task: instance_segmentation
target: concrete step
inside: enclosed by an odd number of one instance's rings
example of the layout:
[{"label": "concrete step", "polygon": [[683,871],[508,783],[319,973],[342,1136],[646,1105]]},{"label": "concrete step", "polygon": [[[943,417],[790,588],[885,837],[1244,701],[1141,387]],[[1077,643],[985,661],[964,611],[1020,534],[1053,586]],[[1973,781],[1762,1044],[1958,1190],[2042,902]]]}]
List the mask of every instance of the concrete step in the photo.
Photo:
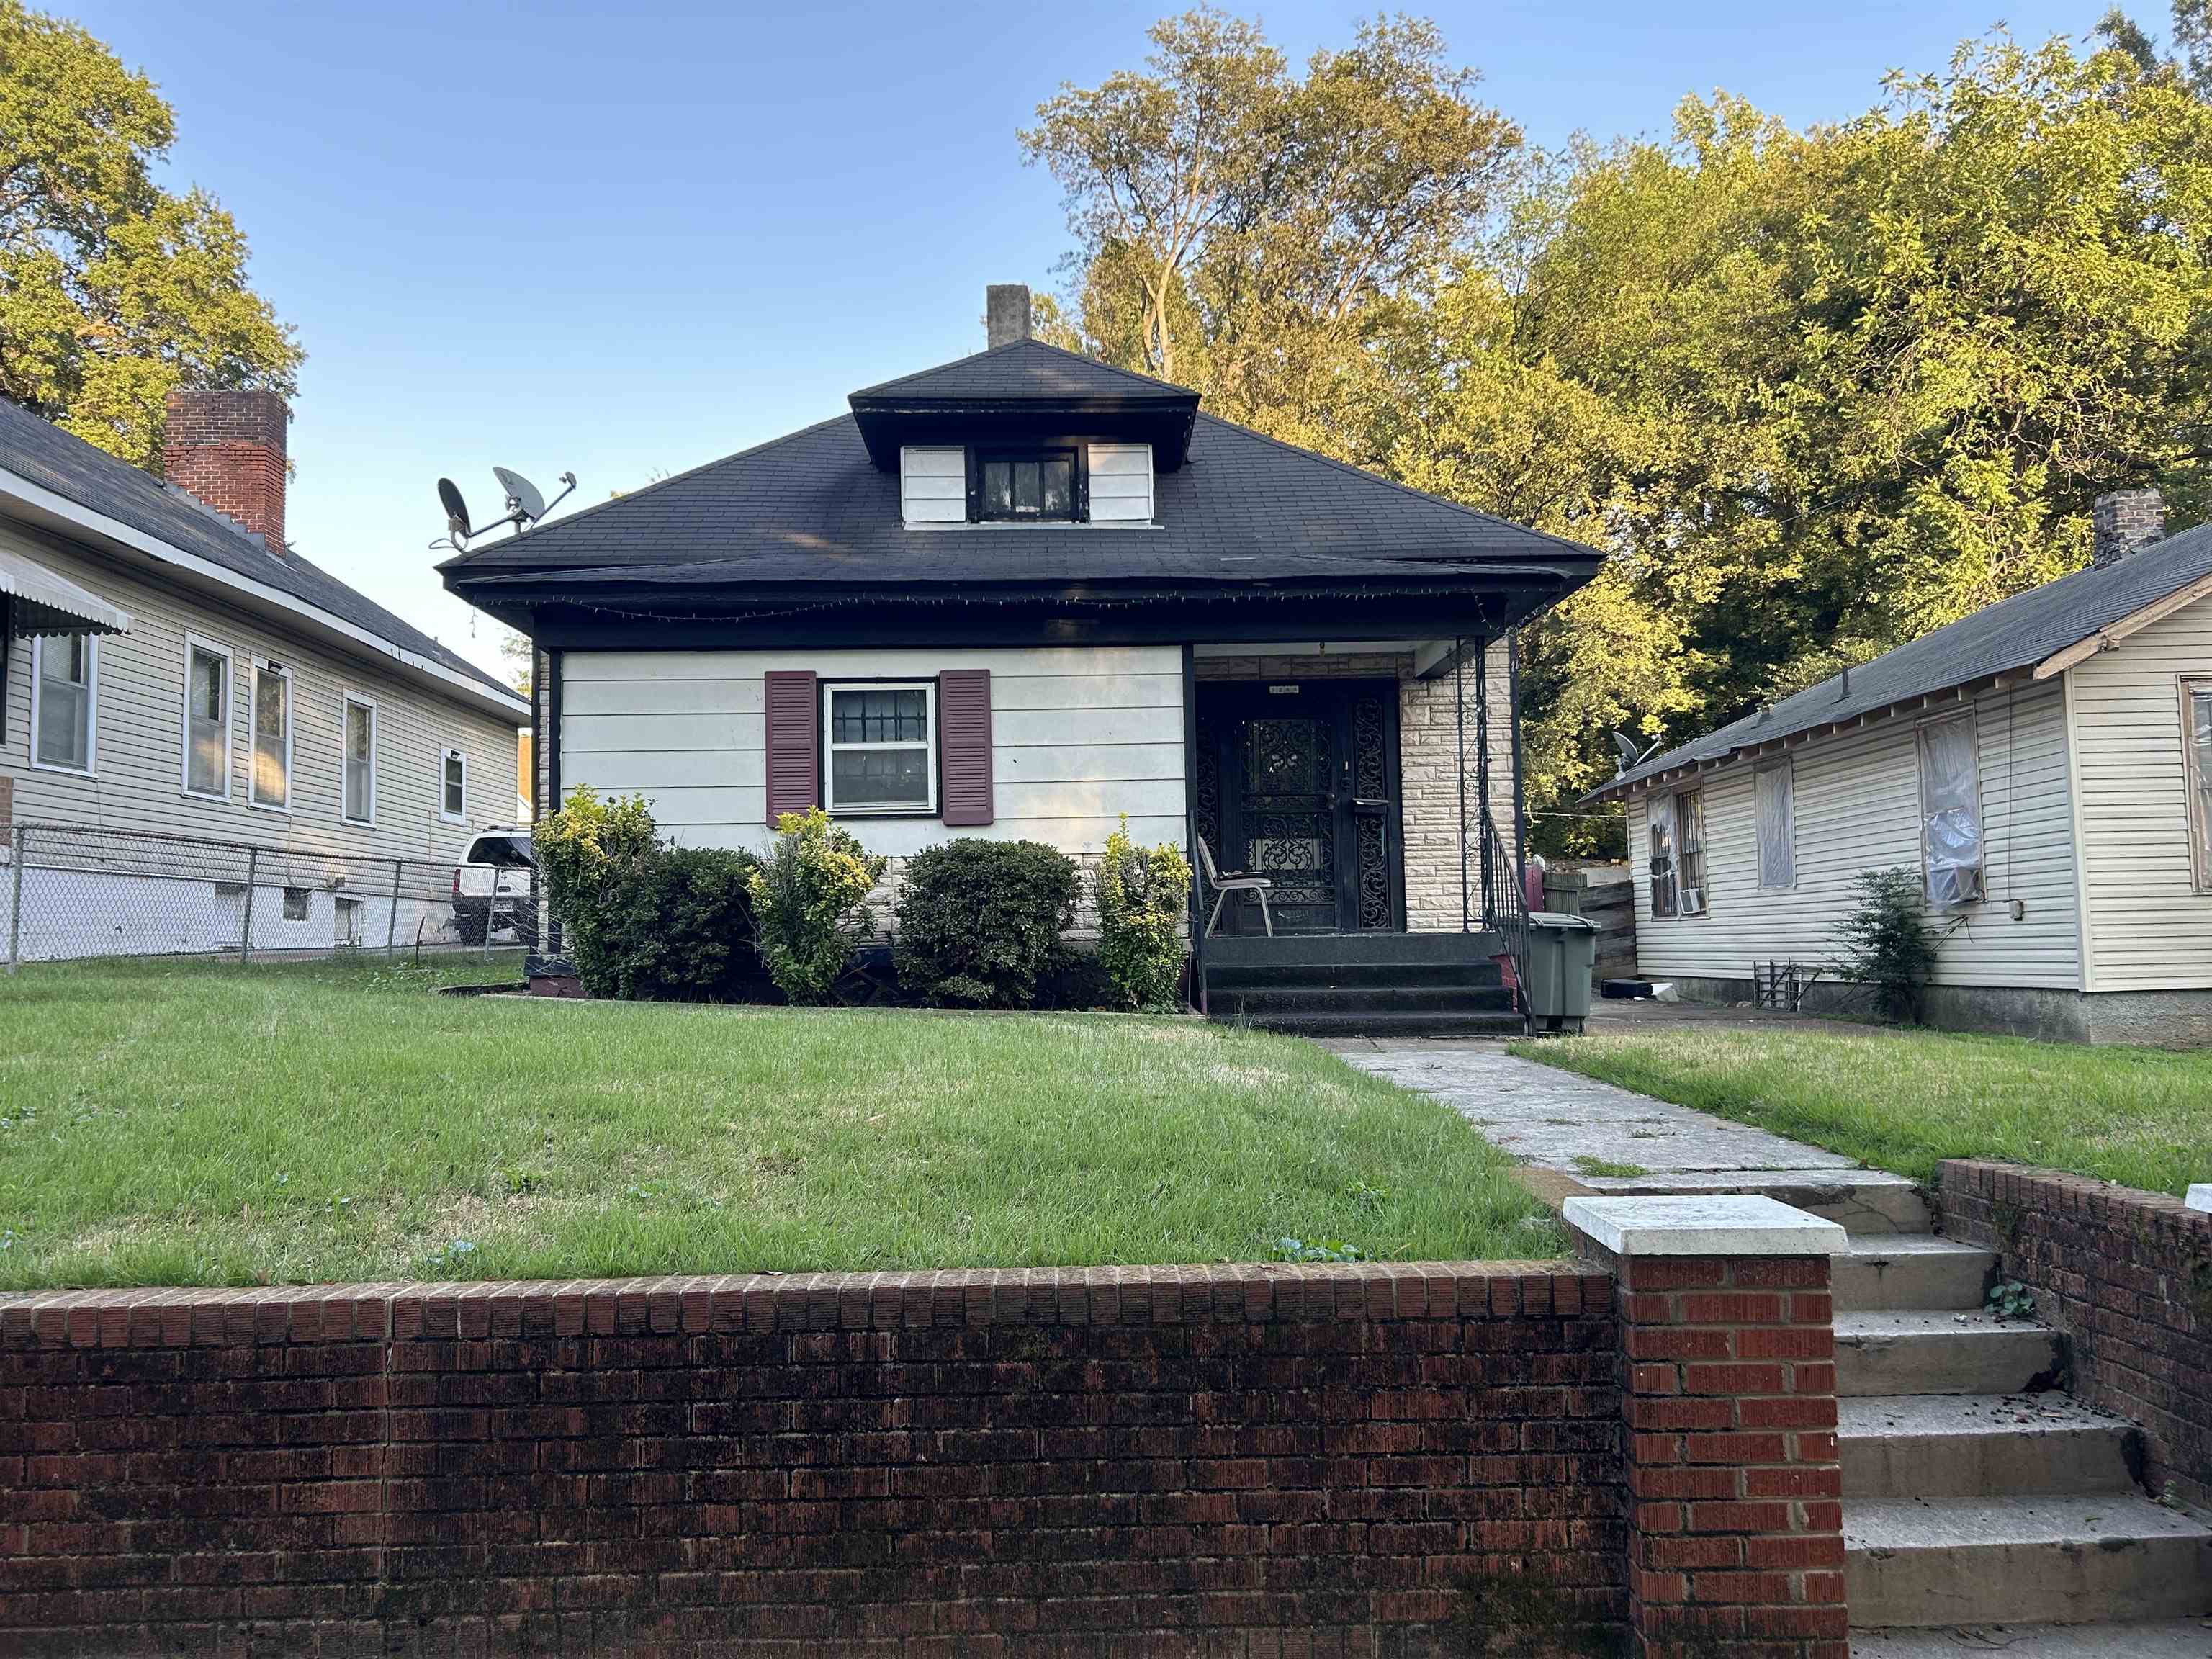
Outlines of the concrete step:
[{"label": "concrete step", "polygon": [[1382,933],[1262,936],[1213,935],[1202,941],[1201,957],[1207,969],[1254,965],[1414,964],[1487,962],[1504,949],[1502,940],[1495,933],[1455,932],[1432,933]]},{"label": "concrete step", "polygon": [[1218,1017],[1235,1018],[1243,1015],[1422,1012],[1481,1013],[1512,1012],[1514,994],[1504,987],[1431,986],[1400,984],[1385,986],[1233,988],[1209,987],[1208,1009]]},{"label": "concrete step", "polygon": [[1226,990],[1407,986],[1427,988],[1460,986],[1480,988],[1503,988],[1502,973],[1495,964],[1486,959],[1478,961],[1422,963],[1364,962],[1312,963],[1254,962],[1222,964],[1209,961],[1205,966],[1208,986],[1217,994]]},{"label": "concrete step", "polygon": [[2135,1491],[2141,1433],[2133,1425],[2090,1411],[2059,1392],[2010,1395],[1872,1395],[1838,1401],[1838,1436],[1845,1499],[1958,1498]]},{"label": "concrete step", "polygon": [[2001,1395],[2034,1392],[2054,1386],[2060,1358],[2057,1334],[2044,1327],[2017,1322],[2001,1323],[1984,1313],[1926,1310],[1839,1313],[1834,1317],[1839,1396],[1918,1395]]},{"label": "concrete step", "polygon": [[1907,1177],[1884,1171],[1848,1169],[1821,1169],[1711,1170],[1625,1178],[1591,1178],[1582,1182],[1592,1191],[1613,1194],[1748,1194],[1765,1195],[1841,1224],[1854,1235],[1932,1234],[1934,1218],[1918,1188]]},{"label": "concrete step", "polygon": [[1850,1649],[1852,1659],[1959,1659],[1975,1654],[2002,1654],[2004,1659],[2212,1659],[2212,1629],[2202,1620],[2191,1619],[2139,1623],[2057,1626],[1982,1626],[1916,1630],[1853,1631]]},{"label": "concrete step", "polygon": [[2121,1618],[2177,1619],[2212,1613],[2212,1528],[2130,1492],[1969,1498],[1845,1501],[1846,1590],[1855,1626],[1956,1626],[2003,1620],[2027,1624],[2092,1624]]},{"label": "concrete step", "polygon": [[1522,1035],[1524,1028],[1520,1016],[1500,1011],[1346,1011],[1328,1012],[1261,1013],[1231,1017],[1209,1004],[1209,1017],[1228,1024],[1243,1024],[1260,1029],[1311,1037],[1379,1036],[1511,1037]]},{"label": "concrete step", "polygon": [[1836,1309],[1847,1311],[1901,1310],[1960,1310],[1980,1309],[1996,1265],[1994,1253],[1930,1234],[1852,1235],[1847,1239],[1848,1253],[1832,1259],[1832,1286]]}]

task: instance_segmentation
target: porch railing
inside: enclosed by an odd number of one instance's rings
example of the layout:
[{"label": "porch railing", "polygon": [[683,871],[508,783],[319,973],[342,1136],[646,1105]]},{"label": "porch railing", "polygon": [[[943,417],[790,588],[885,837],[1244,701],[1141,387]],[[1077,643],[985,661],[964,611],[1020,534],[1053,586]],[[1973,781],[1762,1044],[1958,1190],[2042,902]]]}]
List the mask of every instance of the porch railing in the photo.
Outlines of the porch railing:
[{"label": "porch railing", "polygon": [[1513,966],[1515,1001],[1526,1030],[1534,1031],[1528,994],[1528,915],[1522,883],[1516,878],[1516,866],[1504,848],[1496,825],[1486,813],[1483,821],[1485,839],[1482,852],[1484,926],[1498,936]]}]

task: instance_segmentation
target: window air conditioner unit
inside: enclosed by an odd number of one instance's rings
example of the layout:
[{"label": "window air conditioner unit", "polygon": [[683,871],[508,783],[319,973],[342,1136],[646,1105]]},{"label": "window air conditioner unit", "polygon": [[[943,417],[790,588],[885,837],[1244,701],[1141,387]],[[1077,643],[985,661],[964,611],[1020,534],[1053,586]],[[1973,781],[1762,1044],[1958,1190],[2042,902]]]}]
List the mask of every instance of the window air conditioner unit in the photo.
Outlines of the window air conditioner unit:
[{"label": "window air conditioner unit", "polygon": [[1702,914],[1705,908],[1701,890],[1694,888],[1684,888],[1680,894],[1680,909],[1684,915]]}]

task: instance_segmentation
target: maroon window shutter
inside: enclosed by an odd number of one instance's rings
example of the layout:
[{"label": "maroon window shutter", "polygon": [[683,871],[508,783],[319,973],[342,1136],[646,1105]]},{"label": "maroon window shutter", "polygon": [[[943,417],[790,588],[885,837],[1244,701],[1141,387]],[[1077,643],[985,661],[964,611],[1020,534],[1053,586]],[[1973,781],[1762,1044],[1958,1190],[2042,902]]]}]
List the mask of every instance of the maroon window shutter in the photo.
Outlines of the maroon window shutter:
[{"label": "maroon window shutter", "polygon": [[994,823],[993,767],[989,670],[946,670],[939,675],[939,715],[940,733],[942,820],[948,826],[981,826]]},{"label": "maroon window shutter", "polygon": [[766,822],[772,827],[781,815],[804,811],[821,804],[818,754],[820,714],[816,674],[808,671],[772,671],[765,673]]}]

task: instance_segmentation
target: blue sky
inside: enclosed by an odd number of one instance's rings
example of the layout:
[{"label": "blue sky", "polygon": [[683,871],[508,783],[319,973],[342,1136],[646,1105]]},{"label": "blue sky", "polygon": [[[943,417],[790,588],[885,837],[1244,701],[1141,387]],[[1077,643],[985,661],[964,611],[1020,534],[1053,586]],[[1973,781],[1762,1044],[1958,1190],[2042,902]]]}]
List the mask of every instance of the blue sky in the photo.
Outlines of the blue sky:
[{"label": "blue sky", "polygon": [[[454,476],[481,519],[498,507],[490,465],[514,466],[546,487],[573,469],[581,505],[839,412],[848,390],[980,348],[983,286],[996,280],[1050,287],[1068,238],[1051,180],[1021,166],[1013,134],[1062,80],[1087,84],[1140,59],[1154,7],[1012,4],[744,6],[246,5],[216,0],[64,0],[58,5],[161,84],[179,117],[169,182],[208,187],[233,211],[253,245],[252,276],[309,352],[294,412],[289,533],[307,555],[476,659],[495,667],[497,627],[444,594],[432,573],[435,477]],[[1486,96],[1547,145],[1573,134],[1662,133],[1682,94],[1723,87],[1796,124],[1844,117],[1869,105],[1887,68],[1938,68],[1959,40],[2003,21],[2024,40],[2087,29],[2105,1],[1881,0],[1830,9],[1766,3],[1418,4],[1442,25],[1455,57],[1483,70]],[[1300,2],[1257,12],[1293,58],[1343,41],[1372,6]]]}]

